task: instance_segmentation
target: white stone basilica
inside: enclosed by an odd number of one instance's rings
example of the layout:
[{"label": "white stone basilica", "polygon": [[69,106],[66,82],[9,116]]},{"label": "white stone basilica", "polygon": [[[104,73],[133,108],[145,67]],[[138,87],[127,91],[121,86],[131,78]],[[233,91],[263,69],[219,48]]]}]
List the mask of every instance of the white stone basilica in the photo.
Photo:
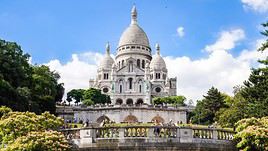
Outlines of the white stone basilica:
[{"label": "white stone basilica", "polygon": [[137,19],[137,13],[135,5],[131,12],[131,22],[129,26],[123,33],[121,37],[117,48],[117,52],[115,60],[110,56],[110,49],[109,42],[106,46],[106,52],[105,56],[101,62],[98,69],[96,79],[90,79],[89,83],[90,87],[101,89],[103,93],[110,95],[112,104],[146,104],[150,105],[153,97],[158,97],[171,96],[176,95],[176,86],[177,78],[168,78],[168,71],[164,60],[160,54],[160,48],[159,44],[156,44],[156,55],[152,56],[152,52],[147,35],[143,30],[138,24]]}]

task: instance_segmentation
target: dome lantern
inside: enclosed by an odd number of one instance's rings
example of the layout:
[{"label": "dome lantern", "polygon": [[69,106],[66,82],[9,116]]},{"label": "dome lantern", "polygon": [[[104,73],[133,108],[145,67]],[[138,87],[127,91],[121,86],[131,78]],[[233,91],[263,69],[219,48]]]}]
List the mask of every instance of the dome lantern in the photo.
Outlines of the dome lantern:
[{"label": "dome lantern", "polygon": [[109,41],[106,45],[106,55],[110,55],[110,46]]},{"label": "dome lantern", "polygon": [[134,5],[131,12],[131,24],[137,24],[137,11],[135,5]]}]

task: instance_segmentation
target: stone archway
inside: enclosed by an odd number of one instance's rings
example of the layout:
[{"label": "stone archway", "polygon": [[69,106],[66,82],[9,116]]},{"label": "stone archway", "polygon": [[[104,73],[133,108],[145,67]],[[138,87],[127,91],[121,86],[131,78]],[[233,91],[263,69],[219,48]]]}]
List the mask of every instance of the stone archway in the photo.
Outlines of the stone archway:
[{"label": "stone archway", "polygon": [[137,98],[136,104],[139,105],[143,104],[144,103],[143,99],[139,98],[138,100]]},{"label": "stone archway", "polygon": [[136,116],[133,115],[129,115],[126,117],[125,118],[123,121],[123,122],[132,123],[138,123],[138,120]]},{"label": "stone archway", "polygon": [[129,98],[126,100],[126,104],[129,105],[133,105],[133,99]]},{"label": "stone archway", "polygon": [[165,121],[161,116],[157,115],[150,121],[158,123],[164,123]]},{"label": "stone archway", "polygon": [[124,101],[120,98],[118,98],[117,100],[116,98],[116,103],[114,104],[118,105],[121,105],[123,102]]},{"label": "stone archway", "polygon": [[100,116],[96,121],[98,123],[102,123],[104,120],[109,121],[111,120],[106,116],[104,115]]}]

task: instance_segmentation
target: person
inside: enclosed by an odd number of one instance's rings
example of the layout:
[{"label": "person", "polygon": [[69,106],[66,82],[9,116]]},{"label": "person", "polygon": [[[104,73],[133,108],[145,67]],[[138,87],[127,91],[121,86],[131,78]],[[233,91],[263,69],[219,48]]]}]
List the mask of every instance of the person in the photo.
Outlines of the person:
[{"label": "person", "polygon": [[88,127],[89,123],[87,121],[84,123],[84,127]]},{"label": "person", "polygon": [[171,118],[168,124],[168,126],[173,126],[173,122]]},{"label": "person", "polygon": [[157,120],[152,121],[154,122],[154,127],[155,125],[154,130],[155,137],[156,135],[158,137],[160,133],[160,130],[159,125],[157,121]]}]

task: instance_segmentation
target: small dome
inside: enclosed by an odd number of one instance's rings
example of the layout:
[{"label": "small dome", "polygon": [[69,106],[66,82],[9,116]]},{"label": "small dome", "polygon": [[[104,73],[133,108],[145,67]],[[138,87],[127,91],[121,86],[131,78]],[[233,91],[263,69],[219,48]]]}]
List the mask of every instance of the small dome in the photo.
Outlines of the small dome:
[{"label": "small dome", "polygon": [[152,58],[150,65],[150,69],[153,69],[164,70],[162,69],[166,70],[166,65],[164,60],[160,55],[160,48],[158,44],[156,44],[156,46],[157,54],[153,56],[153,60]]},{"label": "small dome", "polygon": [[138,25],[137,20],[137,13],[135,5],[132,9],[131,14],[131,23],[128,28],[124,31],[120,38],[119,42],[118,47],[131,44],[132,45],[141,45],[149,47],[149,42],[148,38],[146,34],[140,26]]},{"label": "small dome", "polygon": [[112,69],[113,63],[114,65],[114,60],[113,59],[110,55],[110,47],[109,42],[106,46],[106,53],[99,66],[99,69],[102,69],[100,68],[105,69]]}]

